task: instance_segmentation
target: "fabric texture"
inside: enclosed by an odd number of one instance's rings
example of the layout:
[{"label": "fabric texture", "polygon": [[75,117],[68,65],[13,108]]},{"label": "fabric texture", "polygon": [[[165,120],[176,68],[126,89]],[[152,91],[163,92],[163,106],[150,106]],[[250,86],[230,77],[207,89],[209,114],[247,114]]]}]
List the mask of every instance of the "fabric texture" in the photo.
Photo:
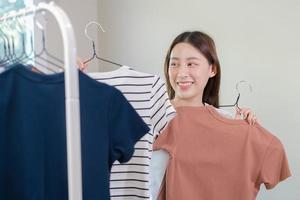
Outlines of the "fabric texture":
[{"label": "fabric texture", "polygon": [[254,125],[250,125],[244,120],[231,120],[222,116],[211,106],[205,106],[201,107],[177,107],[177,116],[171,121],[162,134],[161,133],[154,145],[154,149],[165,149],[170,155],[170,159],[167,170],[164,184],[161,189],[160,194],[158,199],[166,199],[179,200],[183,199],[214,200],[254,200],[259,190],[261,184],[265,184],[267,189],[273,188],[281,181],[290,176],[287,158],[283,146],[278,138],[258,124]]},{"label": "fabric texture", "polygon": [[[152,199],[157,199],[157,198],[159,194],[162,183],[164,179],[166,170],[169,162],[169,155],[166,151],[162,150],[158,150],[153,152],[152,158],[150,164],[150,191]],[[224,117],[231,119],[233,119],[233,115],[231,113],[226,110],[223,109],[213,108]],[[206,107],[210,104],[205,103]]]}]

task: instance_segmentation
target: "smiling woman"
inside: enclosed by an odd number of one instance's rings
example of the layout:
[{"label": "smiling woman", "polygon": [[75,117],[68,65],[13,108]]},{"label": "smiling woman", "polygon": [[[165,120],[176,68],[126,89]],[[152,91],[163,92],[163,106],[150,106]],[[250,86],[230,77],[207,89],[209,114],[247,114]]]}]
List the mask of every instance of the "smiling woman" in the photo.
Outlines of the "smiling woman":
[{"label": "smiling woman", "polygon": [[179,35],[173,42],[167,54],[164,69],[166,77],[167,87],[169,95],[176,105],[175,106],[185,105],[196,106],[202,105],[206,102],[218,108],[219,106],[219,92],[221,72],[215,46],[213,41],[209,36],[204,33],[198,32],[186,32]]},{"label": "smiling woman", "polygon": [[[257,124],[249,126],[242,120],[234,120],[226,118],[218,113],[220,77],[220,67],[213,39],[205,33],[198,31],[182,33],[175,38],[167,54],[165,64],[165,73],[170,98],[177,111],[177,115],[167,126],[154,143],[154,150],[166,150],[170,155],[167,171],[158,200],[171,199],[196,199],[255,200],[261,184],[265,184],[268,189],[274,188],[277,184],[290,176],[289,167],[283,146],[275,136]],[[249,114],[248,119],[253,115]]]}]

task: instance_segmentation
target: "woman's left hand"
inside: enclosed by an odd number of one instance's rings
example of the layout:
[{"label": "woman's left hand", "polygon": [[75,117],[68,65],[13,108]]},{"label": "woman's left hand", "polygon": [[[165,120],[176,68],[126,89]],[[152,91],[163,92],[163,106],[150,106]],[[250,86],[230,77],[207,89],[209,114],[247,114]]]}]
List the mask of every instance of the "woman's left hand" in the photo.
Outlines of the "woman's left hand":
[{"label": "woman's left hand", "polygon": [[240,118],[247,120],[247,121],[250,125],[254,125],[257,121],[258,122],[257,118],[254,114],[252,110],[251,112],[251,109],[247,108],[237,108],[236,111],[235,119],[242,119]]}]

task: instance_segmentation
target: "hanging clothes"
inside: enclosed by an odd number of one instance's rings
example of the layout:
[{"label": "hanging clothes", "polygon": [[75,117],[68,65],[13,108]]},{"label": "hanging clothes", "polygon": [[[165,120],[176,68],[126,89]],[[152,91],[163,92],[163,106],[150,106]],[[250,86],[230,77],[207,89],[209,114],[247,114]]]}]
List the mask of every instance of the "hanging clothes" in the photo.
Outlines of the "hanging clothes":
[{"label": "hanging clothes", "polygon": [[[169,161],[170,156],[169,155],[166,151],[162,150],[157,150],[159,151],[153,151],[153,153],[150,165],[150,194],[152,198],[156,200],[159,194],[162,183],[164,179],[165,174]],[[219,114],[226,118],[230,119],[234,119],[234,116],[230,113],[224,109],[214,108]],[[205,103],[206,107],[210,104]]]},{"label": "hanging clothes", "polygon": [[[29,200],[33,199],[44,200],[52,199],[63,200],[68,200],[66,140],[65,113],[65,94],[64,73],[49,75],[44,75],[32,72],[20,64],[0,74],[0,178],[0,199],[19,200],[24,199]],[[114,161],[126,162],[132,157],[134,150],[134,144],[149,131],[148,127],[120,92],[115,88],[96,81],[79,71],[81,128],[83,193],[83,200],[98,199],[109,200],[109,180],[111,167]]]},{"label": "hanging clothes", "polygon": [[136,143],[133,157],[129,162],[122,164],[115,162],[112,167],[110,185],[111,199],[119,200],[122,199],[150,199],[149,188],[149,169],[150,161],[152,154],[152,146],[155,139],[160,132],[175,115],[175,111],[169,100],[164,83],[159,76],[137,71],[127,66],[123,66],[114,71],[97,73],[89,73],[88,75],[96,80],[113,86],[120,90],[129,102],[149,127],[150,131]]},{"label": "hanging clothes", "polygon": [[265,184],[266,188],[270,189],[276,186],[276,184],[290,176],[289,166],[283,146],[278,138],[258,124],[250,125],[244,120],[232,120],[224,117],[211,106],[207,105],[202,107],[193,107],[185,106],[176,108],[177,112],[177,116],[172,120],[154,144],[154,150],[163,149],[170,153],[170,158],[164,182],[158,199],[165,199],[180,200],[184,199],[211,200],[255,200],[261,184]]}]

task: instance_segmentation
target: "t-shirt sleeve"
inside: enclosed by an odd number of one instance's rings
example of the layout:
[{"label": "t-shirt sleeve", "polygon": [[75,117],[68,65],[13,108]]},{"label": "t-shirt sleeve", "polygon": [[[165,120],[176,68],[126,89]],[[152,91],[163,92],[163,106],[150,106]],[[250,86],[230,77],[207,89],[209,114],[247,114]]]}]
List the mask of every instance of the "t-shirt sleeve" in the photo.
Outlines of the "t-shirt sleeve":
[{"label": "t-shirt sleeve", "polygon": [[292,175],[291,174],[289,168],[287,157],[285,153],[284,148],[280,140],[275,137],[274,138],[269,145],[266,151],[266,152],[261,170],[260,177],[260,183],[264,183],[267,189],[271,189],[275,187],[280,181],[282,181]]},{"label": "t-shirt sleeve", "polygon": [[155,139],[160,132],[164,129],[169,121],[175,116],[176,112],[174,108],[171,104],[166,90],[165,84],[159,76],[155,76],[154,79],[151,91],[151,99],[150,97],[151,105],[151,118],[150,116],[153,134]]},{"label": "t-shirt sleeve", "polygon": [[177,120],[176,115],[168,124],[166,127],[158,137],[155,141],[153,147],[154,150],[158,150],[162,149],[168,152],[172,158],[173,152],[174,154],[176,135],[176,130],[178,130],[177,124],[176,122]]},{"label": "t-shirt sleeve", "polygon": [[110,151],[112,163],[117,160],[122,163],[129,161],[132,156],[134,151],[134,147],[135,143],[149,131],[149,128],[126,99],[118,89],[114,90],[109,103],[108,118],[108,124],[110,144]]}]

